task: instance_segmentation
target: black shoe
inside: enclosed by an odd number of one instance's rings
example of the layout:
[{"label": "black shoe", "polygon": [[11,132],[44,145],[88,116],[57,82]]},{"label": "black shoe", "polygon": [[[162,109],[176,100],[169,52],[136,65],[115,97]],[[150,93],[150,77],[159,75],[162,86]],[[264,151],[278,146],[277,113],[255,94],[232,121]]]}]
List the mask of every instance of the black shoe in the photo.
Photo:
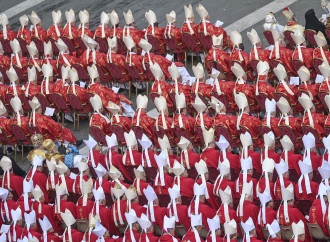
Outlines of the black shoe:
[{"label": "black shoe", "polygon": [[83,140],[77,140],[76,145],[77,149],[83,142]]}]

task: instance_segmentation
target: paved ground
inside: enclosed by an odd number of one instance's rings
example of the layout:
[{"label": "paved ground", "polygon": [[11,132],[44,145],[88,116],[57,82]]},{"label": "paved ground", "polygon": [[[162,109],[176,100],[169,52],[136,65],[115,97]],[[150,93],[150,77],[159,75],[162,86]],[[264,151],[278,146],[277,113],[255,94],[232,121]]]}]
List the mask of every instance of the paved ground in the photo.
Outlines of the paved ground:
[{"label": "paved ground", "polygon": [[[291,3],[290,7],[295,13],[300,24],[305,25],[304,15],[307,10],[313,7],[318,16],[325,13],[321,7],[319,0],[277,0],[273,1],[269,0],[208,0],[200,1],[196,0],[190,1],[185,0],[177,1],[172,0],[168,1],[160,0],[133,0],[129,1],[115,0],[95,0],[91,1],[81,0],[55,0],[51,1],[47,0],[29,0],[25,1],[13,0],[9,1],[1,0],[0,12],[4,11],[11,17],[9,19],[13,29],[17,30],[19,27],[19,17],[24,14],[30,14],[32,10],[36,11],[43,22],[43,27],[48,28],[52,23],[51,10],[62,10],[62,20],[65,21],[64,12],[70,8],[74,9],[76,13],[77,21],[79,20],[78,15],[79,11],[85,9],[89,11],[91,28],[94,29],[99,25],[99,17],[102,11],[109,12],[116,10],[119,16],[122,27],[125,24],[122,12],[131,9],[133,13],[138,28],[142,29],[146,27],[147,23],[144,17],[145,12],[151,9],[156,13],[160,26],[166,25],[166,21],[165,14],[172,10],[176,10],[178,26],[184,21],[184,14],[183,5],[191,3],[194,9],[201,2],[209,12],[211,16],[211,21],[214,22],[219,19],[224,23],[224,28],[229,26],[252,12],[257,14],[252,15],[256,23],[241,32],[243,37],[243,41],[245,45],[246,51],[250,51],[251,45],[246,35],[246,31],[254,27],[263,39],[265,46],[266,42],[261,34],[263,21],[258,15],[257,10],[271,3],[275,4],[275,8],[284,4]],[[73,131],[74,135],[79,139],[88,139],[88,124],[87,120],[80,121],[80,131]],[[267,9],[266,7],[264,16],[269,11],[274,11],[279,23],[285,25],[286,21],[278,9]],[[22,162],[19,154],[17,162],[22,168],[27,169],[29,165],[28,162]],[[66,123],[65,126],[73,130],[73,124]],[[132,90],[132,99],[135,104],[135,90]],[[150,100],[148,107],[151,111],[154,107]],[[195,10],[196,21],[200,20]],[[191,66],[188,66],[188,70],[192,75]],[[19,3],[23,3],[18,8],[14,7]],[[36,5],[30,8],[25,6],[29,6]]]}]

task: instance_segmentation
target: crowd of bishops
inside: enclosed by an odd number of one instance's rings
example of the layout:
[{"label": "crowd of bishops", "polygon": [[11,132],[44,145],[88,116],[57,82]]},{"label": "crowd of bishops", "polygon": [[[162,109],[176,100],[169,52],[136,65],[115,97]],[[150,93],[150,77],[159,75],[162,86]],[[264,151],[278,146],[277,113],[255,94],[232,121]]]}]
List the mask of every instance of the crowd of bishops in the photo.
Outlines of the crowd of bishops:
[{"label": "crowd of bishops", "polygon": [[[282,14],[288,22],[281,25],[271,11],[266,15],[262,36],[253,29],[246,32],[252,46],[249,53],[245,48],[239,31],[226,32],[220,19],[211,23],[211,16],[203,5],[195,6],[201,22],[196,21],[192,5],[184,6],[185,21],[180,29],[176,20],[175,10],[166,15],[167,25],[161,28],[152,9],[144,14],[149,25],[144,30],[136,29],[132,11],[124,12],[125,25],[121,26],[117,12],[101,13],[100,24],[95,31],[90,29],[88,11],[79,11],[79,26],[74,10],[65,11],[66,25],[62,24],[62,11],[51,11],[53,24],[46,30],[36,12],[19,17],[20,26],[17,32],[12,29],[5,14],[0,15],[0,139],[4,154],[0,156],[0,166],[3,172],[0,182],[0,241],[79,242],[83,241],[186,242],[247,241],[325,241],[330,239],[330,183],[330,122],[328,118],[330,107],[330,50],[330,27],[329,2],[322,0],[321,5],[326,12],[319,19],[312,8],[305,13],[305,27],[301,25],[289,6],[283,9]],[[89,136],[83,140],[88,152],[83,155],[78,148],[81,143],[64,123],[73,121],[75,130],[79,130],[79,119],[89,120]],[[24,176],[15,171],[18,146],[24,151],[29,150],[24,160],[32,164]],[[131,99],[131,89],[136,91],[134,105]],[[192,60],[192,69],[187,67],[187,58]],[[156,109],[150,110],[148,102],[152,102]],[[15,159],[10,155],[14,149]]]}]

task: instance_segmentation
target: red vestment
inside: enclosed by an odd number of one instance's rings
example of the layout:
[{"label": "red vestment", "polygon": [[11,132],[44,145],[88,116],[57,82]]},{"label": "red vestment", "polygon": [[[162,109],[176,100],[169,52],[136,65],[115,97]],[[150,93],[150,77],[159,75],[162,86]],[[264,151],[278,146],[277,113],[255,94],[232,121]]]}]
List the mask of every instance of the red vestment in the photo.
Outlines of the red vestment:
[{"label": "red vestment", "polygon": [[50,139],[54,141],[59,140],[63,142],[64,140],[69,142],[72,143],[76,143],[76,139],[68,128],[63,127],[62,125],[56,122],[49,116],[45,116],[38,113],[36,113],[35,116],[35,121],[40,131],[45,138],[46,139]]},{"label": "red vestment", "polygon": [[295,208],[288,204],[288,210],[289,222],[286,222],[284,214],[284,205],[282,204],[279,209],[278,221],[280,226],[283,225],[290,225],[294,222],[297,223],[301,220],[304,222],[305,230],[306,241],[312,241],[310,236],[307,224],[308,221],[306,219],[299,209]]},{"label": "red vestment", "polygon": [[32,83],[29,84],[25,84],[24,87],[25,92],[24,90],[25,93],[28,87],[29,88],[28,91],[28,95],[32,97],[34,97],[37,93],[41,93],[41,85],[37,85]]},{"label": "red vestment", "polygon": [[[145,112],[141,111],[140,116],[139,122],[139,126],[143,128],[144,132],[148,137],[153,139],[154,135],[153,128],[155,124],[155,119],[152,118],[148,116]],[[137,120],[139,111],[136,111],[136,112],[132,120],[132,126],[138,125],[137,124]]]},{"label": "red vestment", "polygon": [[197,92],[199,93],[210,100],[211,100],[211,95],[213,88],[213,86],[209,84],[199,82],[198,87],[197,87],[197,83],[195,82],[192,87],[191,89],[192,93],[196,93],[196,88],[197,88]]},{"label": "red vestment", "polygon": [[243,214],[241,217],[239,213],[240,207],[237,208],[239,218],[241,222],[245,222],[251,217],[255,226],[256,231],[259,237],[264,238],[262,231],[259,225],[258,227],[258,219],[259,207],[254,204],[250,201],[248,200],[244,200],[243,207]]},{"label": "red vestment", "polygon": [[167,79],[171,79],[171,76],[168,70],[168,66],[169,68],[172,64],[172,62],[167,59],[163,56],[151,53],[149,54],[145,54],[143,59],[145,64],[149,64],[149,55],[152,62],[153,63],[158,63],[163,72],[166,78]]},{"label": "red vestment", "polygon": [[[176,28],[172,26],[171,25],[170,33],[172,36],[170,37],[174,36],[177,43],[183,51],[184,53],[187,49],[187,48],[182,38],[181,31],[181,29],[180,28]],[[169,26],[167,25],[165,28],[164,32],[165,38],[166,39],[168,39]]]},{"label": "red vestment", "polygon": [[[279,53],[280,55],[278,60],[282,63],[286,70],[289,74],[291,76],[295,76],[297,75],[295,70],[294,69],[291,62],[292,61],[293,51],[293,50],[282,47],[279,47]],[[275,46],[270,56],[270,60],[276,60],[276,55]]]},{"label": "red vestment", "polygon": [[[208,131],[209,129],[214,127],[214,118],[211,117],[207,115],[203,114],[203,117],[204,129],[205,127]],[[199,113],[196,117],[195,127],[197,126],[201,126],[201,118]]]},{"label": "red vestment", "polygon": [[323,214],[322,210],[321,201],[320,199],[315,199],[311,208],[310,207],[309,218],[309,222],[313,224],[318,224],[324,232],[325,236],[329,236],[329,233],[325,224],[325,217],[327,217],[327,213]]},{"label": "red vestment", "polygon": [[94,202],[88,199],[87,198],[87,202],[86,206],[83,206],[83,198],[80,198],[77,203],[76,207],[77,219],[87,219],[88,221],[89,217],[90,213],[91,213],[93,208]]},{"label": "red vestment", "polygon": [[9,174],[10,180],[10,187],[8,187],[8,182],[7,178],[8,174],[6,173],[3,174],[3,178],[0,181],[0,186],[8,190],[12,190],[16,192],[19,198],[22,195],[23,191],[23,182],[24,178],[16,175],[12,172]]},{"label": "red vestment", "polygon": [[201,155],[201,159],[204,160],[208,167],[213,167],[218,168],[218,161],[220,153],[219,151],[214,148],[208,148],[204,150]]},{"label": "red vestment", "polygon": [[[278,200],[282,200],[282,198],[281,187],[279,178],[278,178],[275,183],[274,186],[274,191],[275,199]],[[295,185],[296,184],[288,179],[290,178],[283,177],[284,185],[286,187],[287,187],[291,184],[293,184],[294,187]]]},{"label": "red vestment", "polygon": [[[207,218],[214,218],[217,212],[218,211],[205,204],[200,201],[199,200],[198,214],[202,214],[202,220],[203,224],[208,231],[209,229],[207,221]],[[188,213],[189,211],[191,215],[196,215],[195,212],[195,201],[192,201],[189,208]]]},{"label": "red vestment", "polygon": [[[181,203],[176,203],[176,206],[178,218],[179,222],[175,222],[178,224],[183,224],[186,230],[188,230],[189,229],[191,225],[190,221],[190,217],[188,215],[188,206],[180,204]],[[167,215],[168,217],[175,216],[173,205],[172,203],[171,206],[167,208]]]},{"label": "red vestment", "polygon": [[[37,26],[36,29],[34,26],[31,32],[31,37],[37,37],[43,42],[44,42],[47,36],[47,30],[40,28],[42,27]],[[36,30],[37,28],[37,32]]]},{"label": "red vestment", "polygon": [[105,135],[111,136],[110,125],[110,123],[107,123],[106,119],[103,117],[98,113],[94,113],[91,117],[90,122],[90,126],[96,126],[100,128],[104,134]]},{"label": "red vestment", "polygon": [[298,184],[299,183],[295,184],[294,192],[295,194],[295,199],[300,200],[314,200],[316,197],[318,193],[318,190],[319,184],[311,180],[310,181],[311,194],[307,194],[307,192],[305,184],[305,179],[303,176],[301,183],[301,185],[302,193],[299,193],[299,189]]},{"label": "red vestment", "polygon": [[[15,31],[9,30],[7,28],[7,38],[5,38],[11,41],[13,41],[16,37],[17,39],[17,33]],[[2,29],[0,32],[0,39],[4,39],[4,34]]]},{"label": "red vestment", "polygon": [[[38,170],[36,170],[32,178],[33,183],[34,187],[37,185],[39,186],[42,191],[44,195],[45,201],[48,202],[49,202],[48,193],[46,188],[47,180],[47,176],[43,173]],[[25,179],[27,180],[25,181],[30,181],[33,169],[31,169]]]},{"label": "red vestment", "polygon": [[[303,46],[301,46],[301,49],[303,60],[304,63],[307,68],[312,71],[313,67],[311,62],[313,58],[313,56],[314,48],[307,48]],[[299,47],[296,47],[293,53],[292,58],[293,59],[299,59],[298,48]],[[312,72],[311,73],[312,75]]]},{"label": "red vestment", "polygon": [[[183,242],[187,242],[188,241],[193,242],[197,242],[197,241],[195,237],[195,233],[191,230],[187,231],[187,232],[182,239]],[[200,239],[201,240],[199,241],[204,242],[204,238],[203,240],[199,235]]]},{"label": "red vestment", "polygon": [[214,125],[215,127],[219,126],[223,126],[227,128],[230,133],[232,138],[234,142],[238,143],[239,141],[238,137],[239,137],[236,126],[237,122],[237,116],[232,115],[228,115],[224,113],[218,113],[214,118]]},{"label": "red vestment", "polygon": [[[190,167],[194,167],[196,163],[200,161],[200,155],[196,153],[192,150],[189,150],[188,153],[189,165]],[[187,168],[186,161],[185,152],[181,152],[180,159],[182,165],[186,168]]]},{"label": "red vestment", "polygon": [[56,233],[61,234],[63,231],[60,223],[59,220],[55,219],[54,213],[54,209],[52,205],[41,203],[41,213],[39,213],[39,202],[35,201],[33,204],[33,209],[36,213],[36,219],[43,219],[45,215],[46,216],[51,224]]},{"label": "red vestment", "polygon": [[[256,102],[255,95],[255,88],[251,85],[246,83],[242,84],[236,83],[235,89],[236,93],[240,93],[240,92],[244,93],[248,101],[248,103],[251,109],[251,113],[260,113],[258,103]],[[232,107],[233,108],[236,110],[237,110],[237,106],[235,102]]]},{"label": "red vestment", "polygon": [[[198,35],[198,31],[199,25],[198,25],[194,23],[190,23],[190,25],[194,33],[192,35],[194,38],[198,47],[198,49],[193,49],[194,52],[202,52],[200,51],[204,48],[203,47],[200,41],[199,40]],[[182,33],[186,33],[190,34],[190,29],[189,31],[188,23],[186,22],[182,25],[181,32]]]},{"label": "red vestment", "polygon": [[[102,35],[102,26],[98,26],[96,29],[96,30],[94,34],[94,40],[95,38],[96,37],[103,38]],[[105,39],[110,38],[112,38],[111,32],[112,29],[104,27],[104,35],[105,35],[104,37]]]},{"label": "red vestment", "polygon": [[[159,174],[158,183],[153,185],[153,187],[155,191],[156,194],[168,194],[168,188],[169,188],[173,187],[174,179],[169,175],[170,174],[164,173],[164,177],[165,185],[163,186],[161,185],[161,181],[160,176]],[[154,182],[156,182],[155,180]]]},{"label": "red vestment", "polygon": [[179,185],[179,183],[178,179],[180,179],[180,194],[181,196],[185,196],[189,198],[193,198],[194,196],[193,185],[194,187],[195,180],[191,178],[187,177],[175,177],[174,182],[174,184]]},{"label": "red vestment", "polygon": [[[242,194],[243,182],[243,174],[241,173],[235,182],[236,188],[236,195],[238,198]],[[251,180],[253,183],[253,193],[255,196],[256,192],[256,186],[258,181],[249,174],[247,174],[247,178],[246,182],[249,183]],[[238,187],[238,191],[237,189]]]},{"label": "red vestment", "polygon": [[[130,155],[130,152],[128,150],[124,153],[126,154],[126,159],[123,159],[123,162],[125,166],[137,165],[138,166],[142,164],[142,154],[137,151],[139,150],[132,150],[132,153],[134,161],[135,164],[132,163]],[[124,156],[125,158],[125,155]]]},{"label": "red vestment", "polygon": [[148,35],[151,35],[155,37],[158,41],[161,48],[165,53],[166,49],[166,46],[164,38],[164,28],[157,27],[153,27],[153,29],[151,25],[149,25],[145,30],[145,35],[147,36],[146,40],[147,38],[148,40]]},{"label": "red vestment", "polygon": [[[319,138],[323,138],[325,135],[324,131],[324,127],[327,116],[319,113],[311,112],[312,118],[314,123],[314,127],[317,132],[319,136]],[[303,118],[302,126],[310,126],[311,124],[310,122],[308,113],[306,112]]]},{"label": "red vestment", "polygon": [[4,55],[0,55],[0,65],[4,67],[5,70],[9,70],[11,62],[11,61],[10,57]]},{"label": "red vestment", "polygon": [[75,57],[67,53],[62,53],[64,54],[59,54],[57,62],[58,63],[58,67],[63,66],[61,65],[67,66],[67,63],[64,61],[63,56],[67,59],[68,63],[72,66],[71,67],[75,64],[78,64],[79,62],[79,60]]},{"label": "red vestment", "polygon": [[25,28],[22,29],[21,26],[19,29],[17,35],[18,38],[23,38],[26,42],[29,45],[31,42],[31,32],[27,27],[26,25]]},{"label": "red vestment", "polygon": [[63,32],[63,28],[59,27],[58,26],[59,35],[61,36],[58,36],[56,30],[55,25],[52,25],[48,28],[47,33],[47,37],[52,38],[57,41],[58,41],[58,39],[62,36]]},{"label": "red vestment", "polygon": [[[87,112],[91,112],[92,108],[89,104],[89,102],[86,97],[87,91],[86,89],[75,84],[74,83],[75,87],[75,92],[78,97],[83,105]],[[71,85],[68,90],[68,93],[73,93],[73,89],[72,85]]]},{"label": "red vestment", "polygon": [[246,127],[250,134],[251,134],[254,144],[255,147],[259,147],[259,148],[263,147],[263,140],[257,127],[261,125],[261,121],[256,117],[248,115],[247,113],[243,113],[242,117],[240,121],[240,126]]}]

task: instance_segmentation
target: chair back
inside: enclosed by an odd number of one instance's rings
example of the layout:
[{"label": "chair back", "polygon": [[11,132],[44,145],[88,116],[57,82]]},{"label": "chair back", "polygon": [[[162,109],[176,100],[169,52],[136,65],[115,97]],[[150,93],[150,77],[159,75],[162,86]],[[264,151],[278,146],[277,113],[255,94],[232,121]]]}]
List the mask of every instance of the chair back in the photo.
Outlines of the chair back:
[{"label": "chair back", "polygon": [[203,46],[205,50],[206,51],[210,50],[212,48],[213,44],[211,35],[208,32],[206,35],[202,32],[199,32],[198,35],[198,37]]},{"label": "chair back", "polygon": [[89,128],[89,131],[92,137],[99,143],[103,146],[107,146],[107,141],[106,143],[105,135],[101,129],[100,127],[93,125],[92,124]]},{"label": "chair back", "polygon": [[199,47],[197,43],[197,41],[193,35],[189,33],[182,33],[182,38],[185,44],[189,50],[189,51],[198,52],[198,53],[202,52],[202,51]]},{"label": "chair back", "polygon": [[84,112],[84,108],[79,97],[75,94],[71,93],[67,93],[66,97],[74,111],[79,113]]},{"label": "chair back", "polygon": [[280,225],[281,231],[282,236],[284,240],[290,241],[292,239],[293,235],[293,233],[291,225]]},{"label": "chair back", "polygon": [[125,65],[128,72],[133,80],[136,81],[142,82],[143,80],[135,65],[134,64],[134,63],[129,64],[129,62],[126,62]]},{"label": "chair back", "polygon": [[119,82],[124,82],[126,81],[124,76],[118,65],[116,63],[112,62],[113,63],[107,63],[107,67],[111,76],[112,76],[113,80]]},{"label": "chair back", "polygon": [[52,101],[53,99],[54,104],[57,108],[60,111],[58,112],[67,113],[71,112],[70,108],[67,105],[66,101],[62,95],[63,94],[57,93],[52,93],[51,96]]},{"label": "chair back", "polygon": [[77,37],[76,39],[79,46],[84,52],[87,48],[84,42],[81,37]]},{"label": "chair back", "polygon": [[17,38],[17,39],[20,45],[22,51],[25,56],[29,55],[29,53],[27,49],[27,44],[24,38],[18,37]]},{"label": "chair back", "polygon": [[58,56],[59,52],[59,49],[57,47],[55,43],[56,43],[56,40],[55,39],[51,37],[47,37],[45,40],[46,43],[51,42],[53,53],[54,55]]},{"label": "chair back", "polygon": [[288,43],[291,48],[295,47],[296,46],[295,42],[290,34],[295,32],[286,30],[285,32],[284,30],[284,39],[287,40]]},{"label": "chair back", "polygon": [[87,80],[91,79],[89,77],[89,75],[87,71],[83,65],[79,63],[75,63],[74,65],[73,63],[73,66],[76,70],[78,74],[79,78],[79,80]]},{"label": "chair back", "polygon": [[305,29],[304,31],[304,35],[306,39],[307,39],[309,43],[313,48],[317,47],[317,44],[315,40],[316,31],[311,29]]},{"label": "chair back", "polygon": [[171,35],[170,39],[167,34],[166,34],[164,39],[167,46],[171,51],[172,52],[178,54],[178,53],[182,53],[184,52],[177,40],[175,36],[171,34]]},{"label": "chair back", "polygon": [[116,134],[117,141],[121,143],[125,143],[125,138],[124,134],[125,132],[124,128],[119,124],[114,124],[110,126],[110,130],[111,132]]},{"label": "chair back", "polygon": [[14,124],[14,123],[10,125],[10,128],[13,134],[17,140],[23,144],[29,144],[30,142],[30,141],[27,136],[27,135],[23,129],[22,127],[17,124]]},{"label": "chair back", "polygon": [[275,44],[273,36],[271,31],[267,30],[266,29],[263,33],[264,36],[269,44],[269,45],[273,45]]},{"label": "chair back", "polygon": [[95,41],[98,43],[100,48],[100,52],[107,54],[108,52],[109,47],[108,46],[107,39],[105,38],[99,37],[95,37]]},{"label": "chair back", "polygon": [[38,50],[39,54],[43,55],[44,53],[44,45],[42,41],[39,37],[38,37],[35,36],[31,37],[31,42],[32,40],[35,44]]},{"label": "chair back", "polygon": [[304,66],[304,62],[300,61],[302,60],[297,59],[293,59],[291,62],[293,67],[296,72],[303,66]]},{"label": "chair back", "polygon": [[163,50],[162,46],[157,38],[153,35],[147,35],[148,42],[153,46],[153,51],[154,49],[155,54],[159,55],[163,55],[166,53]]},{"label": "chair back", "polygon": [[1,44],[5,53],[8,54],[9,54],[13,53],[12,49],[10,45],[10,41],[9,39],[5,39],[1,38],[0,41]]},{"label": "chair back", "polygon": [[62,36],[61,38],[66,45],[67,45],[68,49],[71,54],[74,52],[76,52],[76,48],[73,42],[73,40],[72,40],[68,37]]}]

